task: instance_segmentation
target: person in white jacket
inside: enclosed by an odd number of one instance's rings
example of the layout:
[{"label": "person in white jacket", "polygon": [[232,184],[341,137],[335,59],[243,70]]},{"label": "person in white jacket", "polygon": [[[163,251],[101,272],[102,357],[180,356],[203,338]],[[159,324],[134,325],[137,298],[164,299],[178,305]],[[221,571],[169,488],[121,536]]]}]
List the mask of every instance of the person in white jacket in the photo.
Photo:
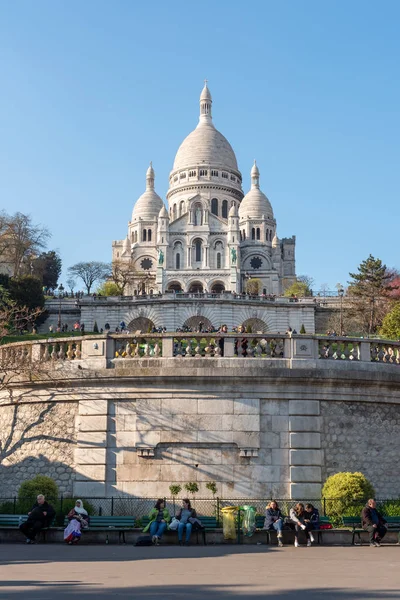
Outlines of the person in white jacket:
[{"label": "person in white jacket", "polygon": [[303,503],[297,503],[294,508],[290,509],[290,520],[294,523],[296,532],[294,545],[297,547],[299,546],[298,539],[298,532],[302,530],[305,532],[308,548],[315,541],[313,535],[310,530],[315,528],[311,522],[306,522],[307,514],[305,514],[305,508]]}]

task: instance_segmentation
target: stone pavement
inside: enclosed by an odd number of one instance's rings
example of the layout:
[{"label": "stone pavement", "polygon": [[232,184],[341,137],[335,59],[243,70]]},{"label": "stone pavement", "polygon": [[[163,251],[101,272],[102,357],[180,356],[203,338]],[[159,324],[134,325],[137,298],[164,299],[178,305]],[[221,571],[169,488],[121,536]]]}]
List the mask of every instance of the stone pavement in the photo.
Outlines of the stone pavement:
[{"label": "stone pavement", "polygon": [[0,598],[10,600],[92,600],[105,600],[123,598],[153,600],[174,598],[196,600],[262,600],[270,598],[281,600],[332,600],[348,600],[400,598],[399,546],[388,546],[379,548],[361,547],[317,547],[296,549],[292,546],[281,548],[262,546],[194,546],[183,548],[169,546],[137,548],[130,546],[81,546],[0,544]]}]

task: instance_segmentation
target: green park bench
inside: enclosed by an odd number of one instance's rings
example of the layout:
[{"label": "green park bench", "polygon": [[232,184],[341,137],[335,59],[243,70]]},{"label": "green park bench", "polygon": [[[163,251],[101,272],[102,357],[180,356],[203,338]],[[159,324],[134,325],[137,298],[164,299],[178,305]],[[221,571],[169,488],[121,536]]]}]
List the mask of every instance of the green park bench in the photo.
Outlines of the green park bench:
[{"label": "green park bench", "polygon": [[[351,528],[352,534],[352,545],[355,545],[355,539],[357,535],[359,545],[362,545],[361,533],[365,531],[361,525],[361,518],[356,516],[352,517],[342,517],[342,522],[344,526]],[[398,544],[400,544],[400,516],[396,516],[388,517],[384,516],[387,523],[389,533],[390,532],[394,532],[398,534]]]},{"label": "green park bench", "polygon": [[[0,514],[0,529],[17,530],[22,523],[26,522],[28,518],[28,514]],[[53,524],[54,523],[54,519],[49,527],[42,528],[40,532],[42,536],[44,543],[46,540],[46,533]]]},{"label": "green park bench", "polygon": [[[256,515],[256,529],[265,531],[267,535],[267,543],[270,544],[271,542],[271,534],[274,533],[274,530],[264,530],[265,517],[261,515]],[[324,530],[319,529],[312,531],[313,535],[317,537],[317,543],[319,544],[323,542],[322,533],[323,535]],[[330,524],[330,518],[326,516],[320,516],[319,525],[325,525]]]},{"label": "green park bench", "polygon": [[[119,543],[126,543],[125,536],[125,532],[133,530],[135,523],[135,518],[131,516],[90,516],[89,527],[87,531],[101,531],[106,533],[106,544],[109,544],[109,530],[118,531]],[[65,528],[68,524],[68,518],[65,517],[64,524]]]},{"label": "green park bench", "polygon": [[[199,544],[199,532],[203,538],[203,544],[207,546],[206,535],[207,532],[216,530],[218,526],[216,517],[212,516],[199,516],[198,518],[201,522],[204,528],[204,529],[195,531],[196,537],[196,543]],[[140,519],[141,525],[143,529],[149,522],[148,515]],[[177,532],[173,530],[171,531],[167,529],[165,533],[172,534],[177,534]]]}]

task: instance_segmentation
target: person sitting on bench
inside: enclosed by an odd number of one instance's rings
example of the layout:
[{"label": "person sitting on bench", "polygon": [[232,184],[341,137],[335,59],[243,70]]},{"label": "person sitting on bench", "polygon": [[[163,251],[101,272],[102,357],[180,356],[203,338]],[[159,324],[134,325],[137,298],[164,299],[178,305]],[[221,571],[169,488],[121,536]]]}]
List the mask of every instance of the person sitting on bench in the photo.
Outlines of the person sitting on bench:
[{"label": "person sitting on bench", "polygon": [[161,498],[157,500],[155,506],[149,514],[149,523],[143,530],[144,533],[150,530],[150,534],[152,537],[152,543],[155,545],[159,545],[161,539],[163,534],[167,528],[169,523],[171,519],[170,514],[168,510],[165,506],[164,500]]},{"label": "person sitting on bench", "polygon": [[282,537],[283,521],[283,516],[280,510],[276,501],[271,501],[266,509],[266,514],[264,524],[264,530],[275,530],[277,533],[278,542],[278,546],[283,547]]},{"label": "person sitting on bench", "polygon": [[32,510],[28,513],[28,517],[27,521],[21,524],[19,528],[26,538],[26,543],[35,543],[36,535],[43,529],[49,527],[55,515],[55,509],[45,500],[45,496],[41,494],[37,496],[37,502],[33,505]]},{"label": "person sitting on bench", "polygon": [[186,498],[187,499],[183,499],[182,507],[177,513],[176,517],[179,521],[178,530],[178,536],[179,544],[183,546],[183,534],[186,527],[185,541],[185,545],[188,546],[190,541],[190,538],[192,530],[192,526],[191,519],[196,519],[197,517],[196,511],[191,506],[190,500]]},{"label": "person sitting on bench", "polygon": [[319,521],[320,520],[319,513],[318,509],[313,506],[312,504],[308,503],[305,506],[305,518],[304,520],[306,524],[310,523],[315,527],[313,528],[317,530],[320,528]]},{"label": "person sitting on bench", "polygon": [[308,547],[312,545],[310,544],[315,541],[312,533],[310,531],[314,529],[314,525],[310,522],[306,522],[307,514],[305,510],[304,504],[298,502],[290,511],[290,518],[295,525],[295,530],[296,530],[294,543],[295,547],[299,547],[298,538],[298,532],[302,529],[305,533]]},{"label": "person sitting on bench", "polygon": [[376,501],[373,499],[369,499],[361,514],[362,528],[369,532],[370,546],[377,547],[375,546],[380,546],[380,542],[387,532],[386,521],[376,508]]}]

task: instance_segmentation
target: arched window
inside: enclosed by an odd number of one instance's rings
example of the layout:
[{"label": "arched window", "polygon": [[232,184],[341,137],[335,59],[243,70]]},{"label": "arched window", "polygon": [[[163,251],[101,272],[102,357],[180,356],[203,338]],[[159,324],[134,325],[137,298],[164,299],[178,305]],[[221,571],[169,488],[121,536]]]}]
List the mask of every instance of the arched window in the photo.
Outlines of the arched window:
[{"label": "arched window", "polygon": [[173,219],[174,221],[177,217],[177,206],[175,203],[173,206]]},{"label": "arched window", "polygon": [[175,263],[176,263],[175,265],[176,269],[180,270],[180,253],[177,253],[175,259]]},{"label": "arched window", "polygon": [[201,262],[202,258],[202,241],[200,240],[196,240],[195,243],[195,261],[197,262]]},{"label": "arched window", "polygon": [[211,201],[211,213],[217,216],[218,216],[218,200],[217,198],[213,198]]},{"label": "arched window", "polygon": [[185,212],[185,205],[184,201],[181,201],[180,204],[180,211],[179,213],[181,217]]},{"label": "arched window", "polygon": [[246,240],[246,233],[244,229],[243,232],[243,240]]},{"label": "arched window", "polygon": [[240,241],[242,241],[242,232],[240,232]]},{"label": "arched window", "polygon": [[260,240],[260,228],[257,228],[256,233],[256,239],[259,240]]},{"label": "arched window", "polygon": [[146,242],[147,234],[147,232],[145,228],[142,232],[142,241],[145,242]]},{"label": "arched window", "polygon": [[149,243],[152,239],[152,231],[150,228],[148,231],[147,238],[148,236],[148,238]]},{"label": "arched window", "polygon": [[228,202],[227,200],[223,200],[222,205],[222,218],[227,218],[228,216]]},{"label": "arched window", "polygon": [[255,228],[252,228],[252,240],[255,240]]},{"label": "arched window", "polygon": [[266,241],[269,241],[269,231],[270,230],[266,229]]},{"label": "arched window", "polygon": [[217,269],[221,269],[221,254],[219,251],[217,254]]}]

